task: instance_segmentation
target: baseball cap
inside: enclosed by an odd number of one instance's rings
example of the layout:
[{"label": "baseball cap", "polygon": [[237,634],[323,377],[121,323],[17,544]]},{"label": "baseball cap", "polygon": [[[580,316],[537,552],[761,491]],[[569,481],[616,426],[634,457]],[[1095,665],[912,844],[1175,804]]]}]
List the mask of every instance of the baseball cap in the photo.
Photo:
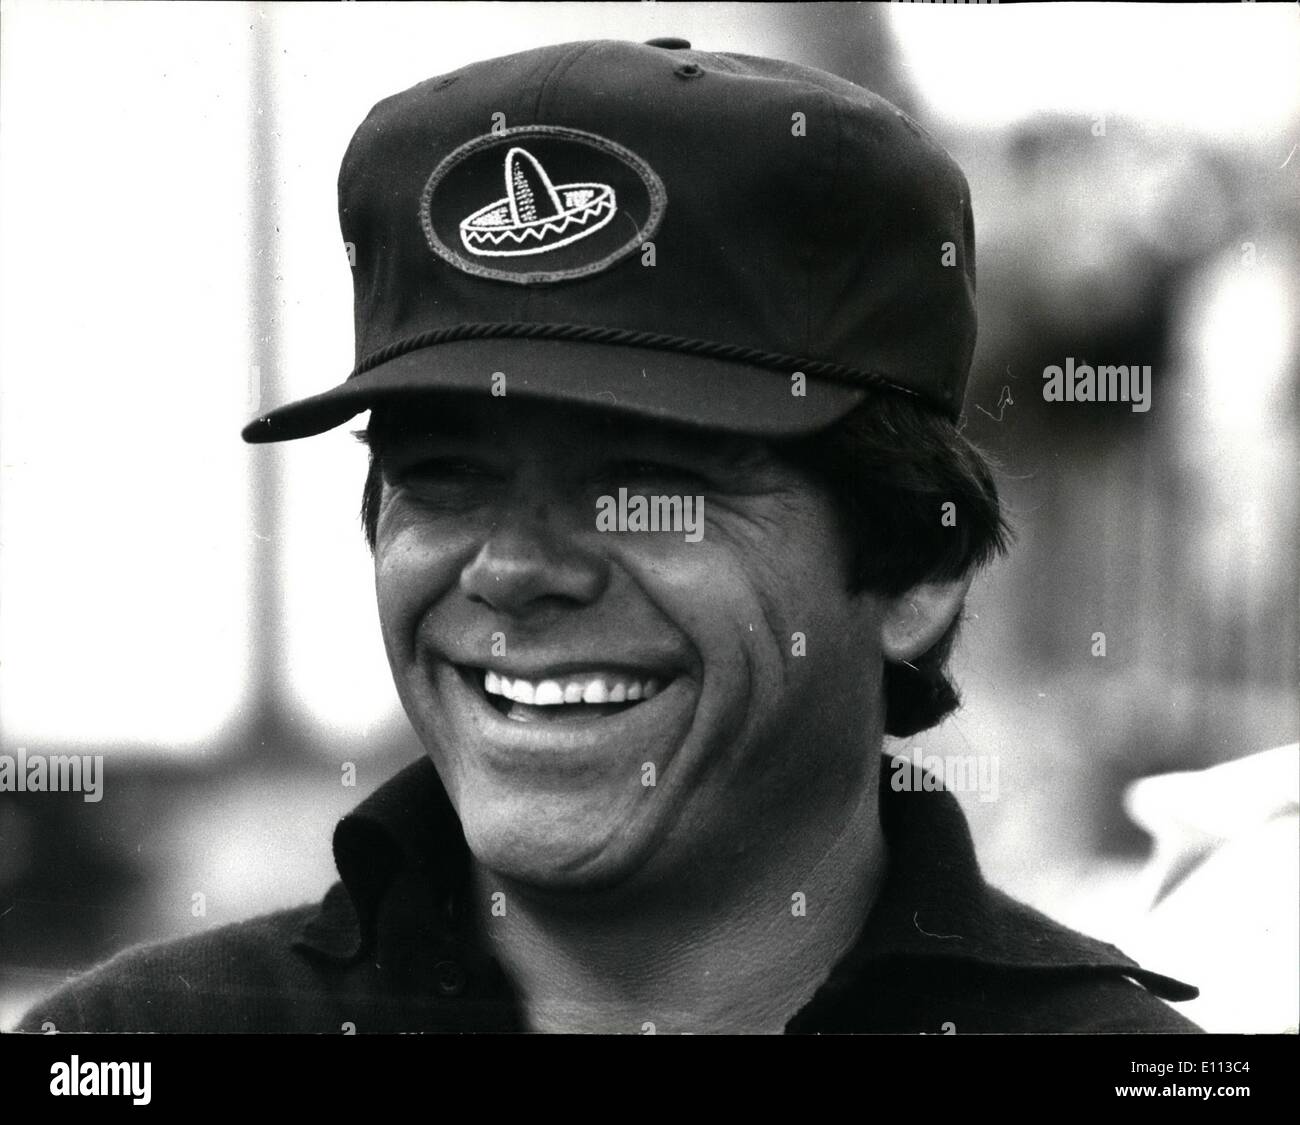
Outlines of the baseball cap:
[{"label": "baseball cap", "polygon": [[357,130],[343,158],[338,185],[340,223],[354,273],[355,365],[341,385],[267,412],[243,428],[245,441],[268,442],[319,434],[378,404],[447,392],[539,396],[731,432],[790,437],[822,429],[857,406],[874,387],[897,392],[953,418],[960,409],[976,334],[974,236],[967,182],[948,154],[902,111],[864,88],[817,69],[768,58],[694,50],[683,40],[569,42],[484,61],[426,81],[377,103]]}]

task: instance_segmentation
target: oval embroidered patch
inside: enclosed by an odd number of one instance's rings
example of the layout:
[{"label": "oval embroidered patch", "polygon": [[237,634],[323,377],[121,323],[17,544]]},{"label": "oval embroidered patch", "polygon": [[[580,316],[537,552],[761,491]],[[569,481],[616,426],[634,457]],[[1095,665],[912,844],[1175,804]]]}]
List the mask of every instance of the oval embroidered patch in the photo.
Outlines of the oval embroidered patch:
[{"label": "oval embroidered patch", "polygon": [[520,126],[477,137],[454,150],[439,163],[426,183],[420,202],[420,221],[432,251],[457,269],[477,276],[522,284],[548,283],[587,276],[602,271],[640,248],[657,230],[667,205],[665,186],[648,163],[626,148],[599,135],[562,126]]}]

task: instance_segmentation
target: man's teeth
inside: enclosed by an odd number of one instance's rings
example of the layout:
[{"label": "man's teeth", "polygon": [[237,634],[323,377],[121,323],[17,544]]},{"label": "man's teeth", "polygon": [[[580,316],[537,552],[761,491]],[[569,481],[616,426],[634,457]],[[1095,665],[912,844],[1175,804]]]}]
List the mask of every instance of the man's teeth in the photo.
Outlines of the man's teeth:
[{"label": "man's teeth", "polygon": [[594,704],[636,702],[652,698],[660,689],[660,683],[654,678],[639,679],[618,674],[586,674],[561,680],[549,679],[534,682],[520,678],[510,679],[491,670],[485,670],[484,688],[489,694],[502,696],[516,702],[537,706],[548,706],[579,703]]}]

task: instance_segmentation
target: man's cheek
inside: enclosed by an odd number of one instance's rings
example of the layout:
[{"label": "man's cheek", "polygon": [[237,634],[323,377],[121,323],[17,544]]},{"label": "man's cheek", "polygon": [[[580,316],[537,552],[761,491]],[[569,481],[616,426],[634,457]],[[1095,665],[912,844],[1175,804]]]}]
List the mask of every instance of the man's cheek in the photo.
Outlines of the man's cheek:
[{"label": "man's cheek", "polygon": [[381,559],[377,557],[375,578],[378,614],[385,641],[391,652],[407,621],[414,612],[417,604],[418,587],[406,561],[389,555]]},{"label": "man's cheek", "polygon": [[706,672],[742,672],[756,681],[755,687],[777,688],[783,680],[786,665],[793,652],[804,650],[809,626],[822,615],[820,610],[804,609],[800,600],[805,596],[800,576],[780,573],[751,557],[740,567],[734,555],[710,558],[701,556],[695,569],[681,569],[660,584],[662,603],[669,616],[687,631],[705,656]]},{"label": "man's cheek", "polygon": [[769,629],[769,617],[748,576],[731,557],[699,552],[687,564],[657,571],[643,579],[642,588],[664,616],[684,634],[699,661],[694,673],[698,678],[697,722],[726,733],[727,740],[742,736],[749,727],[762,723],[767,701],[781,693],[783,681],[783,649]]},{"label": "man's cheek", "polygon": [[378,611],[383,635],[390,652],[402,651],[414,644],[414,634],[422,616],[447,590],[455,585],[457,571],[454,560],[445,552],[409,534],[391,541],[375,554],[375,581]]},{"label": "man's cheek", "polygon": [[678,535],[671,540],[666,533],[648,533],[638,542],[636,536],[628,535],[626,541],[612,544],[611,557],[616,566],[625,571],[668,619],[682,626],[689,626],[699,621],[724,617],[733,623],[745,618],[751,584],[734,552],[715,542],[686,543]]}]

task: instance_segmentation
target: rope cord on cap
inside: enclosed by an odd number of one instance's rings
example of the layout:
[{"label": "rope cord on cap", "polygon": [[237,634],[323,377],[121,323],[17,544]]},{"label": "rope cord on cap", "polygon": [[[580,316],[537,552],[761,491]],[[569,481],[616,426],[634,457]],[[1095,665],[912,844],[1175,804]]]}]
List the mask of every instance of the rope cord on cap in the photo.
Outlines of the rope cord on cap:
[{"label": "rope cord on cap", "polygon": [[886,388],[926,401],[917,391],[900,385],[879,374],[840,364],[791,356],[750,347],[625,329],[559,323],[510,322],[506,323],[468,323],[425,332],[393,343],[367,356],[348,377],[353,378],[408,352],[444,343],[480,339],[550,339],[662,350],[737,362],[788,373],[801,371],[808,376],[856,385]]}]

